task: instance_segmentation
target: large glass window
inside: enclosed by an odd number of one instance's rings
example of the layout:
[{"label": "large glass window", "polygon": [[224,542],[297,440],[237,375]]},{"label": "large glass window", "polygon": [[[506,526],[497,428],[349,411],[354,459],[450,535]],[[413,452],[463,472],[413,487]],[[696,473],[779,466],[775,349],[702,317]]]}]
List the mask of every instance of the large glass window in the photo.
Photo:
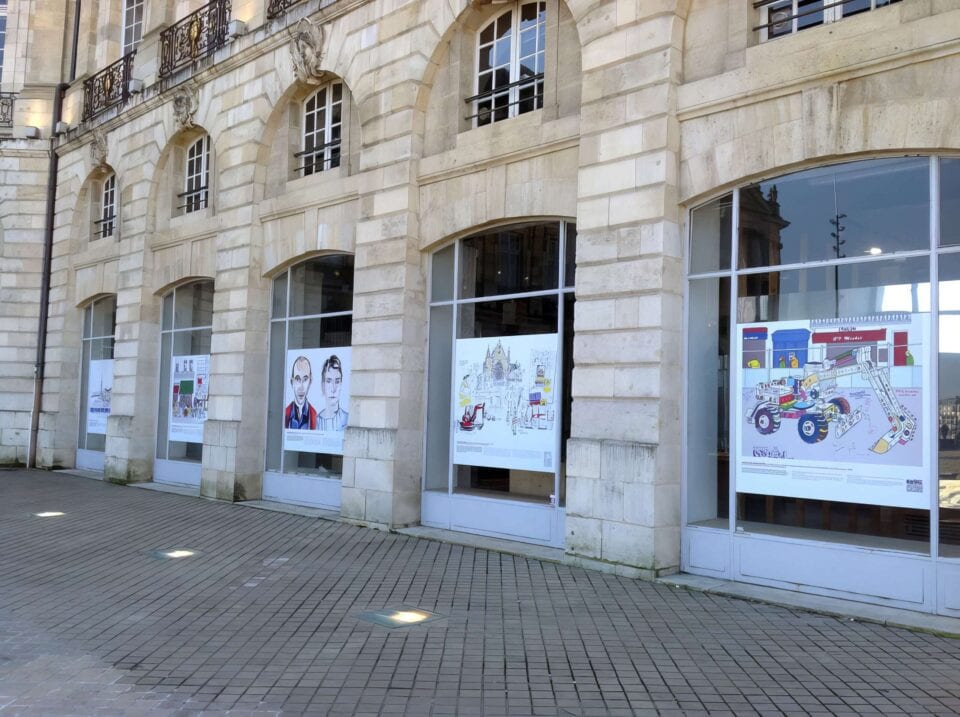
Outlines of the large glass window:
[{"label": "large glass window", "polygon": [[565,493],[565,440],[569,437],[573,326],[576,225],[559,222],[513,226],[466,238],[433,255],[431,290],[426,472],[424,489],[478,494],[563,505]]},{"label": "large glass window", "polygon": [[165,296],[162,305],[161,343],[157,458],[200,463],[202,456],[204,423],[207,417],[212,330],[214,283],[210,281],[199,281],[179,287]]},{"label": "large glass window", "polygon": [[[931,225],[931,187],[938,188],[945,217],[960,193],[950,187],[955,167],[926,158],[895,158],[854,162],[811,169],[746,186],[691,211],[688,294],[686,511],[688,523],[927,553],[930,548],[931,512],[939,489],[943,506],[945,450],[952,450],[954,390],[947,328],[951,282],[960,277],[946,274],[953,253],[940,259],[940,482],[931,448],[935,440],[930,395],[935,379],[931,351],[937,332],[931,321],[931,250],[940,222]],[[952,530],[941,509],[941,545],[948,543]],[[941,244],[953,244],[945,231]]]},{"label": "large glass window", "polygon": [[110,296],[93,301],[83,311],[81,351],[80,411],[78,449],[104,452],[107,429],[107,420],[110,414],[112,400],[114,335],[116,315],[116,296]]},{"label": "large glass window", "polygon": [[0,0],[0,79],[2,81],[4,60],[4,51],[6,32],[6,28],[8,4],[6,0]]},{"label": "large glass window", "polygon": [[526,2],[504,12],[481,29],[478,39],[477,80],[476,95],[470,98],[475,126],[482,126],[541,108],[543,103],[545,48],[546,2]]},{"label": "large glass window", "polygon": [[342,474],[343,434],[349,422],[349,411],[354,260],[352,256],[338,254],[315,258],[292,267],[274,280],[272,301],[273,313],[271,324],[268,423],[266,466],[269,471],[308,474],[337,478]]}]

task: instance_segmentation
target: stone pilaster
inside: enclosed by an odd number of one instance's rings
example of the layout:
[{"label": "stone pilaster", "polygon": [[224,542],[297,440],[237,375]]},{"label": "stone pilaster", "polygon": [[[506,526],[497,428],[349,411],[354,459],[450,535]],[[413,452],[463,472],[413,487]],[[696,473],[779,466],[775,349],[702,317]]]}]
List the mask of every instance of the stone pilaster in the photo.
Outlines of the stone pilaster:
[{"label": "stone pilaster", "polygon": [[673,571],[679,564],[679,423],[682,308],[681,251],[676,200],[679,144],[676,114],[676,89],[680,73],[683,20],[674,9],[677,3],[660,2],[632,13],[592,13],[593,22],[580,25],[583,48],[583,95],[579,190],[572,433],[568,446],[567,550],[571,553],[634,566],[651,575]]}]

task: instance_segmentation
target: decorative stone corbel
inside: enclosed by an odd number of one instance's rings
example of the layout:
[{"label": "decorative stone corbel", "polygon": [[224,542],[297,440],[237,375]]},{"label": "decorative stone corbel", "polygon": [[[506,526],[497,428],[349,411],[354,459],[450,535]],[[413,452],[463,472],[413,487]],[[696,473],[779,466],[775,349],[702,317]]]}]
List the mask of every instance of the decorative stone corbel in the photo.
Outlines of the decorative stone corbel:
[{"label": "decorative stone corbel", "polygon": [[178,130],[190,128],[194,126],[194,118],[199,106],[198,90],[196,86],[187,85],[181,87],[176,90],[173,96],[173,109],[176,125]]},{"label": "decorative stone corbel", "polygon": [[95,167],[105,167],[107,164],[107,154],[108,150],[106,137],[101,130],[99,128],[92,130],[91,136],[90,155]]},{"label": "decorative stone corbel", "polygon": [[325,74],[320,66],[324,53],[324,28],[315,24],[308,18],[302,18],[292,30],[288,30],[291,38],[290,51],[296,78],[305,83],[316,83],[323,79]]}]

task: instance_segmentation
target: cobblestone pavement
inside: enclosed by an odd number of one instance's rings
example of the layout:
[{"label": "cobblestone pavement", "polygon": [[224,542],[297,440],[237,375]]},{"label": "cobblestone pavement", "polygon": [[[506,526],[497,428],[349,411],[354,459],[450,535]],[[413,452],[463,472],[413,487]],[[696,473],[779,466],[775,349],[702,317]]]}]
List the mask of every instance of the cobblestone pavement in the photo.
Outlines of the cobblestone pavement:
[{"label": "cobblestone pavement", "polygon": [[[938,714],[960,714],[960,641],[666,587],[576,568],[293,515],[37,472],[0,472],[0,715],[276,714],[421,715]],[[362,611],[403,605],[426,608],[446,618],[393,631],[358,619]],[[183,559],[157,559],[151,550],[186,547],[200,552]],[[38,518],[33,512],[63,510],[64,517]]]}]

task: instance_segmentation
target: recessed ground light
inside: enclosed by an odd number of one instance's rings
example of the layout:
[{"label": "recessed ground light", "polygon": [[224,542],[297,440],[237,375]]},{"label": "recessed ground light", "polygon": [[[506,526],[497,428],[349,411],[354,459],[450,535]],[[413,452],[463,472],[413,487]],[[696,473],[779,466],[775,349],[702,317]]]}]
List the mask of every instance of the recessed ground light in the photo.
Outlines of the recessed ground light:
[{"label": "recessed ground light", "polygon": [[878,247],[872,247],[865,252],[872,256],[877,256],[883,253],[882,249]]},{"label": "recessed ground light", "polygon": [[159,559],[176,559],[189,557],[198,555],[198,551],[187,549],[158,549],[156,550],[149,551],[152,556]]},{"label": "recessed ground light", "polygon": [[386,608],[382,610],[361,613],[357,618],[392,629],[411,626],[441,619],[445,616],[426,610],[404,606],[393,608]]},{"label": "recessed ground light", "polygon": [[65,513],[58,511],[46,511],[44,512],[35,513],[34,516],[43,518],[48,517],[56,517],[63,516]]}]

